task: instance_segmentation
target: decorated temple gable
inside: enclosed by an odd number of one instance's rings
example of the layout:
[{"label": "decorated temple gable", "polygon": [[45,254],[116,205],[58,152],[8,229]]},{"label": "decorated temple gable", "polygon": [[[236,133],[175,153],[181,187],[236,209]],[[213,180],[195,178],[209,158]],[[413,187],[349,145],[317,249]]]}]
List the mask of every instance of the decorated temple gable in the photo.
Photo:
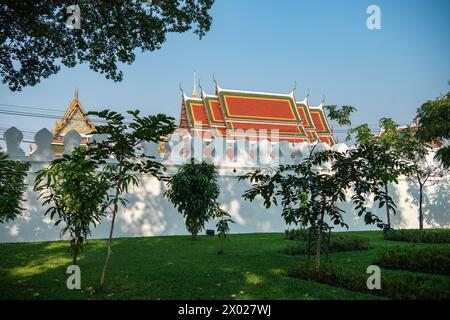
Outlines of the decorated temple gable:
[{"label": "decorated temple gable", "polygon": [[209,124],[209,126],[213,132],[214,136],[226,136],[226,125],[224,116],[218,96],[209,95],[205,94],[202,90],[202,98],[207,116]]},{"label": "decorated temple gable", "polygon": [[195,97],[191,98],[184,95],[183,96],[182,110],[184,109],[185,116],[185,120],[183,121],[186,125],[182,126],[180,121],[180,128],[185,128],[192,132],[196,135],[204,136],[210,133],[210,127],[203,100]]},{"label": "decorated temple gable", "polygon": [[53,136],[52,148],[57,155],[61,153],[64,149],[63,144],[63,138],[69,131],[74,130],[80,134],[82,138],[81,144],[87,144],[88,138],[95,130],[95,126],[88,116],[80,102],[78,98],[78,92],[76,89],[75,95],[64,115],[59,122],[55,123],[55,128],[52,132]]},{"label": "decorated temple gable", "polygon": [[245,139],[252,140],[267,139],[271,141],[286,141],[294,143],[306,141],[311,142],[320,141],[333,145],[335,140],[321,103],[318,107],[310,107],[307,99],[297,103],[293,91],[289,94],[283,94],[256,92],[222,89],[216,84],[216,95],[207,95],[201,89],[201,95],[197,98],[195,86],[192,98],[182,93],[182,105],[180,123],[180,128],[188,130],[191,134],[204,137],[217,136],[227,136],[227,139]]},{"label": "decorated temple gable", "polygon": [[332,131],[327,119],[326,114],[323,108],[322,102],[319,106],[315,107],[309,107],[309,111],[315,128],[315,132],[320,141],[328,143],[330,145],[334,145],[335,141]]}]

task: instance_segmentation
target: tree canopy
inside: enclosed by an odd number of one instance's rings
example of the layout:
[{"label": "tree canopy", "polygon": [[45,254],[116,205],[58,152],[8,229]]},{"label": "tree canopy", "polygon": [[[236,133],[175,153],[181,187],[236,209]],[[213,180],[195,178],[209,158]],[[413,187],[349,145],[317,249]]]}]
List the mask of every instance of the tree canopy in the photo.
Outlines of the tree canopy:
[{"label": "tree canopy", "polygon": [[[98,165],[105,165],[106,178],[113,191],[109,198],[109,206],[112,213],[112,218],[108,241],[108,250],[100,281],[100,288],[104,286],[105,278],[112,252],[112,240],[116,216],[119,209],[119,203],[126,207],[127,201],[124,195],[128,193],[130,187],[138,187],[140,182],[138,174],[147,174],[160,179],[165,168],[155,157],[143,153],[143,143],[159,143],[165,137],[172,133],[176,129],[174,119],[163,114],[147,116],[140,116],[140,110],[130,110],[126,112],[133,117],[130,123],[125,123],[125,117],[121,114],[107,109],[99,112],[89,112],[88,115],[94,115],[104,120],[107,124],[96,126],[96,133],[103,136],[89,145],[89,155],[96,159]],[[108,161],[112,155],[116,161]]]},{"label": "tree canopy", "polygon": [[[419,126],[418,125],[417,135],[420,139],[426,142],[443,141],[450,139],[450,92],[446,92],[448,93],[436,99],[425,102],[417,111],[417,119]],[[438,159],[442,162],[445,167],[450,167],[450,146],[444,145],[438,150],[437,155]]]},{"label": "tree canopy", "polygon": [[105,215],[108,203],[108,194],[109,184],[102,171],[97,165],[96,161],[89,157],[87,150],[82,146],[75,149],[71,154],[67,154],[54,160],[45,168],[39,171],[36,176],[34,189],[44,201],[42,206],[49,205],[44,215],[49,215],[57,226],[62,222],[61,236],[69,233],[70,239],[70,253],[72,257],[72,264],[77,264],[77,257],[83,248],[83,245],[87,237],[91,232],[91,226],[96,227]]},{"label": "tree canopy", "polygon": [[[7,84],[12,91],[17,91],[26,86],[32,86],[60,71],[61,66],[73,67],[78,63],[87,63],[92,70],[105,74],[106,78],[121,81],[124,75],[118,68],[119,63],[131,64],[135,59],[136,48],[145,51],[153,51],[160,48],[169,33],[182,33],[192,29],[201,38],[209,31],[212,19],[208,12],[215,0],[173,0],[141,1],[133,0],[107,1],[37,0],[32,2],[7,0],[0,3],[0,72],[2,83]],[[80,7],[80,28],[71,28],[66,24],[72,13],[67,9],[75,3]]]},{"label": "tree canopy", "polygon": [[11,221],[21,215],[23,211],[22,204],[24,200],[24,193],[26,189],[26,185],[25,181],[30,164],[26,162],[16,161],[8,159],[8,155],[0,150],[0,223]]},{"label": "tree canopy", "polygon": [[206,222],[215,217],[225,218],[228,214],[220,208],[218,201],[217,202],[220,192],[220,188],[217,181],[217,169],[213,163],[207,162],[196,163],[192,158],[191,161],[181,166],[176,174],[171,177],[167,184],[168,188],[164,194],[168,199],[184,217],[187,230],[192,234],[193,239],[196,239],[197,234],[203,229]]}]

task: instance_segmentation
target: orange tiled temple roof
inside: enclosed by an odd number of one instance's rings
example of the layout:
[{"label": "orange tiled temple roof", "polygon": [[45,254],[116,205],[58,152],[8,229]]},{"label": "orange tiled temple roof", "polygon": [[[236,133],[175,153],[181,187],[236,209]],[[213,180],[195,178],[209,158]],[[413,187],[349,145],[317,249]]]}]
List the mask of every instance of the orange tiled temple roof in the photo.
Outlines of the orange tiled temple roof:
[{"label": "orange tiled temple roof", "polygon": [[[222,89],[216,83],[216,90],[215,95],[206,95],[202,89],[198,98],[195,87],[192,97],[188,97],[182,91],[182,102],[179,128],[188,130],[192,134],[208,138],[214,135],[225,136],[229,128],[233,139],[243,139],[256,140],[260,138],[266,138],[270,140],[276,140],[270,136],[270,130],[278,130],[279,136],[278,141],[300,142],[305,141],[313,142],[318,140],[333,145],[335,140],[322,105],[310,107],[306,98],[300,102],[296,102],[293,90],[290,94],[279,94]],[[268,134],[263,134],[265,129]]]}]

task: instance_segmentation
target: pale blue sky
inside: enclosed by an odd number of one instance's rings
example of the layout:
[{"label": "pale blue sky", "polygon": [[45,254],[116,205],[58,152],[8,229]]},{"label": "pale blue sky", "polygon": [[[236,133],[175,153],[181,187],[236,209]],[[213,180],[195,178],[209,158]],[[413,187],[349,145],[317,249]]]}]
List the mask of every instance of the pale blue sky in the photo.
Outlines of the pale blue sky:
[{"label": "pale blue sky", "polygon": [[[170,35],[160,51],[137,55],[136,61],[131,66],[123,66],[124,81],[115,83],[92,71],[85,64],[69,70],[64,67],[60,73],[43,81],[34,87],[27,87],[21,92],[10,92],[6,85],[0,85],[0,103],[65,110],[73,97],[74,87],[79,88],[81,102],[87,110],[97,110],[106,107],[119,111],[138,107],[146,114],[162,112],[179,118],[180,109],[179,83],[182,82],[186,92],[192,92],[193,71],[196,70],[206,92],[213,94],[213,72],[221,87],[231,89],[287,93],[292,89],[293,81],[297,81],[297,100],[303,99],[306,89],[310,87],[310,100],[312,105],[318,104],[325,93],[326,103],[341,105],[350,104],[358,108],[353,122],[376,124],[380,117],[391,117],[402,125],[412,121],[418,105],[448,90],[447,82],[450,78],[450,1],[401,0],[343,1],[217,0],[211,11],[213,22],[210,32],[201,40],[191,33]],[[0,128],[12,125],[32,131],[45,127],[53,128],[55,120],[12,116],[0,114]],[[371,3],[381,7],[381,30],[366,29],[367,8]],[[37,112],[53,113],[49,110]]]}]

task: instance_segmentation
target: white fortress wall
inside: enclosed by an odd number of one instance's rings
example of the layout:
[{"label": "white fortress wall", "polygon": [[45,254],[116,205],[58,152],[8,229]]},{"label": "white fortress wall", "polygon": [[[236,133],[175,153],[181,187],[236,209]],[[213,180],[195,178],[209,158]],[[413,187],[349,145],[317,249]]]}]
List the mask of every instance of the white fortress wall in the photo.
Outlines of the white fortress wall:
[{"label": "white fortress wall", "polygon": [[[261,167],[268,167],[296,162],[309,155],[314,146],[314,151],[330,148],[326,143],[312,144],[305,142],[293,144],[286,142],[274,143],[264,140],[252,143],[242,141],[234,142],[218,137],[211,141],[204,141],[196,136],[185,143],[174,134],[164,145],[166,152],[162,157],[158,151],[158,145],[151,143],[144,143],[144,154],[153,156],[163,161],[167,168],[167,174],[174,174],[179,166],[194,156],[198,161],[206,158],[215,163],[218,168],[221,193],[219,201],[230,214],[235,223],[231,225],[231,233],[264,232],[283,232],[287,227],[281,215],[281,206],[266,209],[261,199],[250,202],[243,199],[242,195],[251,185],[246,181],[238,181],[237,176]],[[50,131],[43,129],[34,137],[37,149],[29,156],[20,148],[21,132],[15,128],[6,139],[7,151],[11,159],[31,162],[31,167],[27,179],[26,200],[24,204],[24,214],[14,221],[0,225],[0,242],[13,242],[59,240],[60,226],[55,227],[49,218],[43,216],[46,209],[33,190],[35,173],[47,165],[54,158],[50,146],[52,140]],[[153,177],[140,175],[141,185],[128,194],[129,205],[119,212],[115,228],[114,237],[126,237],[188,234],[181,215],[164,197],[165,184]],[[424,210],[425,216],[425,227],[450,227],[450,177],[431,180],[425,188]],[[390,192],[397,205],[397,214],[391,218],[395,228],[418,228],[418,188],[416,184],[401,178],[399,184],[389,186]],[[352,211],[350,203],[341,203],[341,208],[345,210],[345,221],[349,226],[349,230],[363,230],[376,229],[376,226],[366,226],[362,217],[357,217]],[[92,238],[107,238],[111,218],[107,218],[92,231]],[[64,137],[65,152],[70,152],[79,142],[80,136],[74,131]],[[372,210],[385,220],[385,208],[378,209],[376,204]],[[349,148],[344,144],[335,144],[331,149],[343,152]],[[216,220],[207,224],[207,228],[215,229]],[[342,230],[338,227],[334,230]]]}]

